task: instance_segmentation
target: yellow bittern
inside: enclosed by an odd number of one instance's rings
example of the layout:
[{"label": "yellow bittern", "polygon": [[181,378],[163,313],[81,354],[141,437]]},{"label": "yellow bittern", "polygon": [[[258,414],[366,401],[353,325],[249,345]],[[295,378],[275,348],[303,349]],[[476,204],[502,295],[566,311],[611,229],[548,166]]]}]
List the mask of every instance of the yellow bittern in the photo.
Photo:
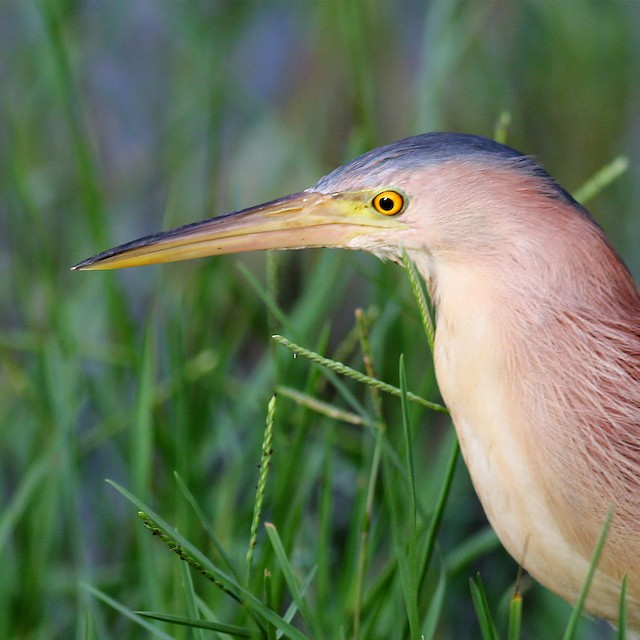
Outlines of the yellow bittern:
[{"label": "yellow bittern", "polygon": [[615,622],[618,616],[621,581],[626,574],[629,628],[640,628],[640,296],[634,280],[591,215],[534,161],[516,150],[481,137],[448,133],[433,133],[409,138],[374,150],[331,172],[307,190],[255,207],[142,238],[107,251],[76,265],[74,269],[111,269],[253,250],[329,247],[364,250],[398,263],[404,248],[426,282],[436,309],[435,367],[442,396],[451,413],[465,461],[488,518],[506,549],[534,578],[570,602],[576,602],[607,513],[613,507],[611,525],[586,604],[587,610]]}]

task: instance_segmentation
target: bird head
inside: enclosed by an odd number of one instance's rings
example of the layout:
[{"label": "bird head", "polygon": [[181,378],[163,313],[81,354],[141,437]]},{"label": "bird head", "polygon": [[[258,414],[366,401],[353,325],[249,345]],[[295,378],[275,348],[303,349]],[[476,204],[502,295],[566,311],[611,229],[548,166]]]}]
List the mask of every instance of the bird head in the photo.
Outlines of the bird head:
[{"label": "bird head", "polygon": [[[432,133],[413,137],[373,150],[338,168],[306,190],[263,204],[144,237],[108,250],[79,263],[73,269],[112,269],[183,260],[207,256],[270,249],[293,249],[313,247],[329,247],[364,250],[386,259],[398,260],[403,246],[411,254],[452,250],[467,251],[480,243],[498,245],[497,226],[482,218],[483,212],[496,212],[495,195],[487,190],[502,170],[507,177],[504,189],[512,200],[514,192],[523,197],[526,182],[537,176],[536,185],[550,185],[549,191],[559,198],[570,198],[553,180],[525,156],[508,147],[480,137],[464,134]],[[492,206],[483,206],[483,198],[494,201]]]}]

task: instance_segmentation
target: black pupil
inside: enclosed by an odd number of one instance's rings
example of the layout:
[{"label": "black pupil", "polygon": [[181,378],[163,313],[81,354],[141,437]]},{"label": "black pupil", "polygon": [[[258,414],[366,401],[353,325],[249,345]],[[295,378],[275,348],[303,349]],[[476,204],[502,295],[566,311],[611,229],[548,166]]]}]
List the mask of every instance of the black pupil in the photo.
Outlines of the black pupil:
[{"label": "black pupil", "polygon": [[394,209],[395,204],[392,198],[385,196],[381,198],[380,197],[379,204],[380,208],[385,211],[390,211]]}]

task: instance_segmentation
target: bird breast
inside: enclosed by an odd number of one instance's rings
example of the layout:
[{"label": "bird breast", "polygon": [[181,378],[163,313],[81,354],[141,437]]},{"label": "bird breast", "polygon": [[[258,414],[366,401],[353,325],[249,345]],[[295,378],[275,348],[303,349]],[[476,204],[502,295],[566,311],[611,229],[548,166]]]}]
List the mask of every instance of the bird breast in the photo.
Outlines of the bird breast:
[{"label": "bird breast", "polygon": [[[504,298],[492,273],[481,268],[467,269],[457,265],[438,264],[437,280],[433,285],[437,308],[435,363],[439,387],[450,412],[472,481],[489,521],[506,549],[534,578],[567,600],[575,603],[588,571],[591,555],[609,503],[605,490],[588,470],[593,461],[572,446],[572,440],[580,436],[570,424],[571,407],[557,406],[564,400],[556,392],[553,377],[557,372],[548,370],[550,357],[526,346],[536,342],[531,335],[522,335],[522,316],[527,309],[513,309],[518,301]],[[612,528],[614,542],[607,545],[590,593],[587,607],[592,612],[612,620],[616,619],[621,577],[629,572],[630,613],[633,623],[640,624],[640,584],[636,560],[639,552],[636,526],[634,541],[626,540],[625,552],[615,548],[616,526],[625,524],[616,515]],[[585,496],[592,509],[584,510]],[[556,361],[564,356],[558,352]]]}]

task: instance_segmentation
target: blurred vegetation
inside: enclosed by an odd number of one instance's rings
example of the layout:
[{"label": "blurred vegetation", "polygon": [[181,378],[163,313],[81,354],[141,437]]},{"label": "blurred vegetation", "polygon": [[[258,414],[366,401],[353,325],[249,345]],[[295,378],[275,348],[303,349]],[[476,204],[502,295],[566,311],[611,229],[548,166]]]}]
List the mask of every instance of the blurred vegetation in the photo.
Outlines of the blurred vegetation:
[{"label": "blurred vegetation", "polygon": [[[190,615],[183,564],[142,528],[134,508],[103,479],[110,478],[132,491],[208,555],[217,554],[175,482],[175,469],[196,499],[227,553],[242,567],[249,540],[267,404],[277,385],[287,386],[354,413],[375,414],[370,392],[356,383],[330,381],[321,370],[270,341],[273,332],[364,371],[353,313],[365,308],[371,353],[378,377],[398,385],[398,358],[403,352],[409,390],[438,401],[427,344],[404,271],[364,255],[316,251],[221,258],[114,273],[71,273],[68,266],[109,246],[163,228],[255,204],[308,186],[330,169],[371,147],[426,130],[466,131],[491,136],[502,111],[511,113],[508,143],[534,156],[571,191],[617,155],[628,155],[631,169],[589,205],[637,277],[640,273],[640,95],[640,5],[632,2],[579,1],[281,2],[133,0],[1,0],[0,5],[0,323],[0,548],[4,562],[0,582],[0,638],[137,638],[150,633],[93,595],[96,589],[128,608]],[[263,519],[274,524],[300,581],[316,570],[307,595],[324,637],[352,637],[360,544],[376,447],[371,430],[324,417],[280,396],[275,415],[271,467],[264,498]],[[444,577],[446,587],[435,637],[463,639],[480,635],[468,582],[479,570],[490,606],[503,632],[518,567],[495,542],[460,462],[437,540],[436,557],[418,598],[423,615]],[[366,562],[361,638],[403,638],[407,615],[396,569],[390,519],[396,484],[376,480]],[[410,408],[420,523],[428,523],[452,445],[452,430],[444,415]],[[570,615],[570,607],[524,578],[522,638],[559,637]],[[291,599],[273,547],[260,526],[253,565],[273,571],[269,602],[282,615]],[[225,623],[247,624],[241,609],[195,572],[190,577],[203,606]],[[404,452],[400,401],[384,396],[382,410],[392,448]],[[579,638],[608,638],[607,625],[583,620]],[[148,622],[176,639],[198,635],[185,627]],[[265,587],[255,571],[249,585],[261,598]]]}]

